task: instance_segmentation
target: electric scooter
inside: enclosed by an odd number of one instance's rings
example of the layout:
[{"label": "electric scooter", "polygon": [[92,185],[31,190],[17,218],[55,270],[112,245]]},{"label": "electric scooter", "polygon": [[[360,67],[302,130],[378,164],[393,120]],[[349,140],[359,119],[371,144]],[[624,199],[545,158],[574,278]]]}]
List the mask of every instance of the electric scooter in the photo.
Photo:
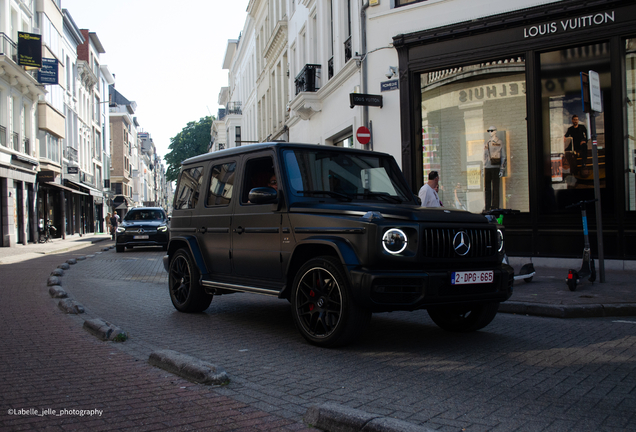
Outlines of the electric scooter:
[{"label": "electric scooter", "polygon": [[591,257],[586,211],[586,204],[595,202],[599,199],[594,199],[592,200],[582,201],[565,207],[566,209],[580,207],[582,215],[582,220],[584,239],[584,248],[581,269],[577,271],[569,268],[566,282],[570,291],[575,291],[580,279],[587,278],[590,282],[594,282],[596,278],[596,274],[594,261]]},{"label": "electric scooter", "polygon": [[[496,222],[503,226],[503,221],[504,215],[518,214],[521,211],[510,209],[492,209],[485,213],[486,217],[492,222]],[[531,282],[534,275],[535,275],[535,271],[534,267],[532,263],[527,263],[522,266],[519,273],[514,276],[514,280],[523,280],[527,283]],[[503,263],[509,265],[507,254],[504,254]]]}]

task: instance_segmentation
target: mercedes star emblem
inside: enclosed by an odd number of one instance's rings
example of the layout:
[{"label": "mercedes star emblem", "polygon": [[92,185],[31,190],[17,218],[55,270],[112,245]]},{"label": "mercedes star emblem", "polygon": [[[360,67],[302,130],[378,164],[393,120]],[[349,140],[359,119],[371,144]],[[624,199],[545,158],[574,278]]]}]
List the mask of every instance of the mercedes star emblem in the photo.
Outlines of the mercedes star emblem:
[{"label": "mercedes star emblem", "polygon": [[465,256],[469,252],[471,245],[469,236],[464,231],[460,231],[454,236],[453,243],[453,247],[456,253],[461,256]]}]

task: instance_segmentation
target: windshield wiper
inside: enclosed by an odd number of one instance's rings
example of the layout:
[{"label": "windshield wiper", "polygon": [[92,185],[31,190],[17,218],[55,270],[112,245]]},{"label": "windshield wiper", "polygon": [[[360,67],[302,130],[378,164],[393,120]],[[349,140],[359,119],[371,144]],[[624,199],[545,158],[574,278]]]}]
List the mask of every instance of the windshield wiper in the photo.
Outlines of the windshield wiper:
[{"label": "windshield wiper", "polygon": [[308,195],[312,195],[319,194],[328,195],[332,197],[337,198],[344,201],[352,201],[352,197],[346,194],[332,191],[320,190],[308,190],[304,191],[297,191],[297,193],[300,193]]},{"label": "windshield wiper", "polygon": [[361,196],[365,198],[368,197],[378,197],[383,198],[390,202],[397,203],[401,203],[404,201],[403,200],[396,196],[390,195],[389,193],[383,192],[367,192],[363,193],[358,193],[354,195],[359,196]]}]

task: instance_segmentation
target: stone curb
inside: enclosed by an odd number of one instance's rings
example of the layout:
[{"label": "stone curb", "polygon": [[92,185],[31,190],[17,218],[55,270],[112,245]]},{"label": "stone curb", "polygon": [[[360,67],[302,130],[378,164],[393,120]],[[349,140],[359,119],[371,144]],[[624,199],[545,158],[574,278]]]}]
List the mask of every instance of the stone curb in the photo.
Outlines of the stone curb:
[{"label": "stone curb", "polygon": [[49,293],[52,298],[67,298],[68,296],[66,292],[61,286],[57,285],[54,285],[49,288]]},{"label": "stone curb", "polygon": [[85,312],[84,307],[76,301],[71,299],[67,298],[58,302],[58,307],[64,312],[68,314],[81,314]]},{"label": "stone curb", "polygon": [[104,341],[110,340],[111,341],[117,341],[124,342],[128,337],[125,331],[118,327],[99,318],[84,321],[83,328],[93,335]]},{"label": "stone curb", "polygon": [[304,422],[312,427],[333,432],[355,432],[359,431],[368,432],[433,432],[432,429],[417,425],[401,420],[372,414],[356,409],[334,404],[313,405],[308,409],[303,418]]},{"label": "stone curb", "polygon": [[229,383],[229,379],[225,370],[212,364],[184,354],[171,350],[157,350],[150,354],[148,362],[152,365],[197,383],[209,385],[223,385]]},{"label": "stone curb", "polygon": [[508,302],[500,303],[499,312],[560,318],[580,318],[603,317],[613,317],[632,316],[636,315],[636,304],[631,303],[617,304],[600,304],[578,305],[555,305],[520,302]]}]

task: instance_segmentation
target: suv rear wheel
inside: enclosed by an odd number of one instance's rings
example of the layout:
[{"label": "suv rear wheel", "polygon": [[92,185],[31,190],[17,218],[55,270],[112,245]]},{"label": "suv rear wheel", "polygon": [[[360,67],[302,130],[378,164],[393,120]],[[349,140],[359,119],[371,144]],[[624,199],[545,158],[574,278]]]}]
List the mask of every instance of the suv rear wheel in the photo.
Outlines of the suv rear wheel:
[{"label": "suv rear wheel", "polygon": [[304,338],[312,344],[325,347],[342,346],[354,340],[367,326],[371,317],[371,312],[357,307],[351,300],[347,279],[344,275],[340,262],[333,257],[325,256],[312,259],[306,262],[297,273],[293,284],[291,300],[293,317],[296,325]]},{"label": "suv rear wheel", "polygon": [[213,295],[205,293],[199,282],[200,277],[198,269],[193,263],[189,252],[185,249],[179,249],[171,259],[169,269],[169,288],[171,300],[175,308],[182,312],[202,312],[208,308],[212,300]]},{"label": "suv rear wheel", "polygon": [[495,318],[499,305],[498,301],[491,303],[472,305],[464,305],[442,306],[428,309],[428,313],[432,320],[441,328],[448,331],[459,332],[472,332],[484,328]]}]

